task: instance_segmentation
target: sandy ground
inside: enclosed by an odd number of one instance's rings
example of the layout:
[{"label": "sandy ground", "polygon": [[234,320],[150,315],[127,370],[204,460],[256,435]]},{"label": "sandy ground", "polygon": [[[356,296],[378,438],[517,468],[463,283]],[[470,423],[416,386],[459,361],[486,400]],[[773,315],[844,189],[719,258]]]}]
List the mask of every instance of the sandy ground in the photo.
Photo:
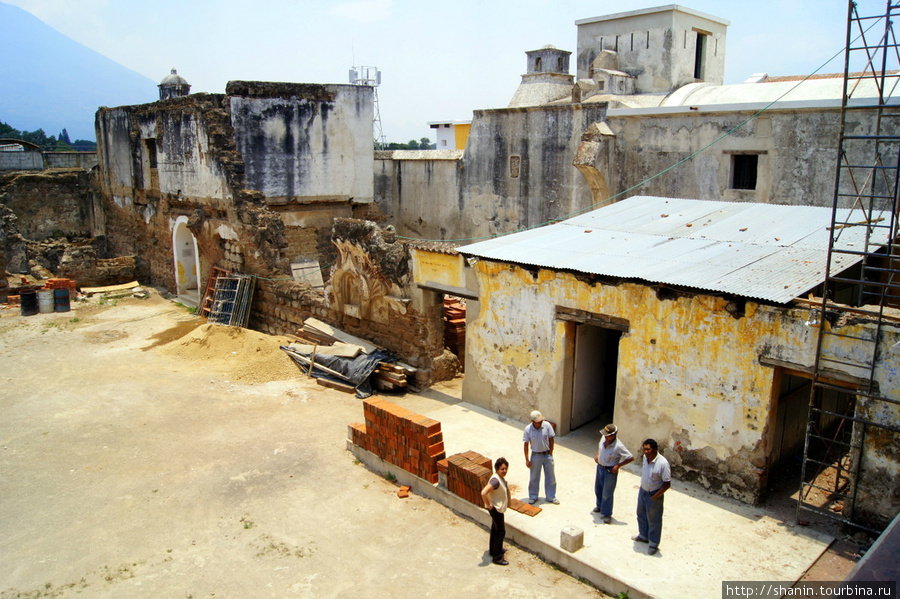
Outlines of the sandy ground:
[{"label": "sandy ground", "polygon": [[[527,553],[511,546],[507,568],[489,564],[487,531],[438,504],[416,495],[400,500],[394,484],[355,461],[345,447],[348,424],[363,419],[360,399],[321,387],[305,377],[277,346],[286,340],[240,329],[211,326],[153,292],[149,299],[121,299],[102,305],[73,302],[73,312],[22,317],[17,308],[0,310],[0,597],[151,597],[155,598],[344,597],[599,597],[603,595]],[[415,411],[449,398],[438,392],[395,399]]]}]

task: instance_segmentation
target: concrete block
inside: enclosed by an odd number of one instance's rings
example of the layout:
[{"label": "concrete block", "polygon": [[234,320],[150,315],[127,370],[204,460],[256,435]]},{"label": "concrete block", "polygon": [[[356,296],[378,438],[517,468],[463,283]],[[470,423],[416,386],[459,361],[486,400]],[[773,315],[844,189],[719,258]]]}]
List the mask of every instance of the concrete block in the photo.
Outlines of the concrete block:
[{"label": "concrete block", "polygon": [[584,543],[584,533],[582,529],[572,526],[566,526],[561,532],[561,539],[560,544],[561,548],[572,553],[573,553],[582,548]]}]

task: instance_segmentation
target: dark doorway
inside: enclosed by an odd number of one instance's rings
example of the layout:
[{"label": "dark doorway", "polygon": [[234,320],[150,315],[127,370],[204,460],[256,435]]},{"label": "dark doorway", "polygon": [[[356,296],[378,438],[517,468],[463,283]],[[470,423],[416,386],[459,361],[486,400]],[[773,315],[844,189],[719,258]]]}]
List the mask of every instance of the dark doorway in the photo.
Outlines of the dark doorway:
[{"label": "dark doorway", "polygon": [[784,373],[781,377],[781,384],[777,404],[777,411],[770,463],[773,470],[778,470],[784,467],[792,467],[798,468],[802,460],[802,456],[805,440],[809,409],[809,397],[811,385],[811,380]]},{"label": "dark doorway", "polygon": [[621,337],[621,331],[586,324],[577,324],[575,332],[575,352],[573,382],[573,396],[570,429],[574,430],[587,423],[600,418],[612,423],[614,414],[619,341]]}]

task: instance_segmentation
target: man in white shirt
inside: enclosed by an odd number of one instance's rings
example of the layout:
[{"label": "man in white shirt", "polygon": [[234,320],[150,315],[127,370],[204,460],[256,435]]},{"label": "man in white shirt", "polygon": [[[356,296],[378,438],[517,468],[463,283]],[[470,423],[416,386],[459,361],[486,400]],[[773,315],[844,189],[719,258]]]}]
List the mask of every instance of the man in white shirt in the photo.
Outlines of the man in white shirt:
[{"label": "man in white shirt", "polygon": [[646,439],[642,446],[643,456],[641,486],[639,492],[637,506],[637,515],[639,534],[632,540],[649,544],[648,554],[653,555],[657,553],[661,537],[664,493],[671,487],[671,470],[668,460],[658,453],[658,443],[653,439]]},{"label": "man in white shirt", "polygon": [[526,426],[523,436],[526,466],[530,469],[529,494],[529,504],[535,504],[538,500],[538,495],[540,484],[541,470],[543,469],[545,480],[545,494],[547,502],[558,505],[559,501],[556,497],[556,490],[555,467],[553,459],[554,441],[555,432],[551,424],[545,421],[541,413],[537,410],[530,412],[531,423]]}]

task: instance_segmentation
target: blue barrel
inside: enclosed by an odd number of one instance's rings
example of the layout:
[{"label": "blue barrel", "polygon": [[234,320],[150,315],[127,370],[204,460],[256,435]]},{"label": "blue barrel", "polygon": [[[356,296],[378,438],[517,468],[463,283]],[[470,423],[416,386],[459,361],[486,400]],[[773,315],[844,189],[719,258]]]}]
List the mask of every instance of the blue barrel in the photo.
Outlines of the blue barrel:
[{"label": "blue barrel", "polygon": [[54,312],[68,312],[70,309],[70,293],[69,289],[53,289],[54,305]]},{"label": "blue barrel", "polygon": [[38,304],[36,292],[35,290],[22,290],[20,293],[20,300],[21,316],[30,316],[38,313]]}]

